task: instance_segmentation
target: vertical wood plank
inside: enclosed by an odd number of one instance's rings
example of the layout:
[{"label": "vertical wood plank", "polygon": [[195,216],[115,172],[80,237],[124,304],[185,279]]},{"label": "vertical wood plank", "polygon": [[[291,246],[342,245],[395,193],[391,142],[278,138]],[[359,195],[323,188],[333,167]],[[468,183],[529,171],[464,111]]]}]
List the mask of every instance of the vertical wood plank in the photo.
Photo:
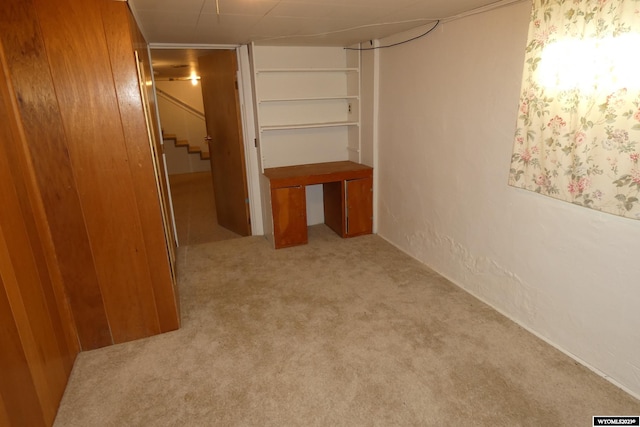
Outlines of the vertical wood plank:
[{"label": "vertical wood plank", "polygon": [[54,87],[33,2],[29,0],[3,0],[0,4],[0,38],[6,55],[7,77],[16,95],[21,121],[24,125],[24,145],[21,149],[29,151],[35,173],[56,254],[59,269],[65,284],[69,303],[73,311],[82,348],[91,349],[111,344],[112,340],[102,299],[76,184],[69,156]]},{"label": "vertical wood plank", "polygon": [[[129,13],[129,20],[132,30],[134,47],[140,58],[142,58],[142,70],[146,79],[146,86],[141,89],[146,92],[146,100],[148,107],[149,118],[151,119],[151,129],[152,133],[155,137],[155,152],[157,157],[154,160],[158,168],[159,185],[162,198],[164,202],[162,207],[169,229],[167,233],[168,241],[166,242],[169,248],[170,257],[172,266],[176,263],[176,258],[177,244],[173,229],[173,215],[168,204],[170,199],[165,165],[162,159],[163,147],[163,141],[157,118],[159,115],[155,98],[155,91],[152,85],[152,78],[153,72],[149,57],[149,49],[147,43],[139,29],[131,13]],[[173,267],[173,275],[175,281],[175,267]]]},{"label": "vertical wood plank", "polygon": [[58,404],[60,400],[70,372],[69,367],[64,363],[66,356],[64,336],[55,332],[60,327],[56,304],[47,300],[44,288],[51,285],[50,281],[43,279],[38,273],[45,270],[38,267],[27,229],[27,221],[31,213],[22,210],[6,152],[7,145],[3,144],[0,150],[0,197],[4,205],[0,213],[0,268],[9,305],[14,317],[28,366],[32,373],[34,383],[45,419],[53,421]]},{"label": "vertical wood plank", "polygon": [[[136,37],[137,27],[131,27],[136,24],[130,20],[130,15],[126,3],[111,1],[103,2],[103,21],[120,112],[137,205],[142,220],[142,230],[149,258],[153,260],[151,275],[161,331],[176,330],[179,326],[179,320],[177,303],[167,241],[169,229],[165,229],[159,192],[157,179],[164,178],[155,176],[153,140],[150,141],[149,131],[154,132],[147,125],[141,91],[147,87],[140,87],[132,37]],[[146,61],[147,57],[146,44],[138,47],[140,56]],[[153,137],[157,138],[157,134],[151,133]]]},{"label": "vertical wood plank", "polygon": [[[24,417],[23,410],[37,415],[41,423],[48,425],[52,424],[78,350],[77,338],[72,340],[76,333],[62,289],[61,275],[54,262],[55,256],[51,245],[45,245],[44,241],[50,242],[51,237],[45,223],[44,209],[37,193],[35,180],[23,148],[24,138],[18,115],[17,101],[9,87],[8,70],[4,46],[0,41],[0,121],[5,125],[0,128],[0,198],[2,205],[0,212],[0,274],[7,307],[1,309],[5,317],[1,323],[7,330],[1,353],[13,354],[14,366],[1,366],[6,389],[15,389],[18,398],[25,401],[29,406],[16,409],[14,404],[6,405],[7,418]],[[29,380],[3,375],[11,369],[27,371],[38,401],[30,397],[31,391],[16,383]],[[11,339],[13,323],[17,337]],[[15,425],[24,425],[22,420]]]},{"label": "vertical wood plank", "polygon": [[[129,11],[129,20],[133,35],[134,47],[140,58],[144,58],[141,63],[145,85],[141,88],[148,110],[148,118],[154,146],[154,156],[152,160],[157,168],[156,172],[163,219],[166,239],[164,243],[168,247],[172,282],[174,286],[173,293],[179,327],[180,319],[179,288],[177,284],[177,243],[173,225],[173,213],[171,209],[167,174],[162,153],[164,152],[162,135],[158,121],[159,113],[157,109],[152,77],[153,73],[151,65],[148,45],[138,27],[133,16]],[[173,329],[173,325],[169,324],[165,328]]]},{"label": "vertical wood plank", "polygon": [[39,287],[42,290],[49,316],[59,348],[65,381],[69,375],[79,349],[78,336],[68,302],[47,223],[46,217],[28,154],[24,150],[24,133],[17,114],[19,110],[14,96],[6,85],[7,66],[4,51],[0,43],[0,78],[1,84],[0,119],[5,125],[0,129],[1,153],[5,158],[15,187],[21,213],[21,219],[25,224],[35,265],[40,282]]},{"label": "vertical wood plank", "polygon": [[0,354],[0,394],[1,406],[4,406],[4,413],[0,418],[6,418],[6,426],[19,425],[45,426],[44,419],[39,400],[18,332],[8,300],[2,275],[0,273],[0,326],[0,346],[2,350]]},{"label": "vertical wood plank", "polygon": [[[41,301],[32,288],[35,283],[27,278],[27,283],[23,283],[25,269],[15,266],[9,255],[9,245],[15,244],[14,237],[20,234],[11,229],[5,229],[0,225],[0,269],[2,276],[2,283],[8,302],[8,312],[12,314],[16,329],[18,342],[14,344],[14,353],[25,355],[19,359],[22,368],[27,369],[37,398],[37,406],[42,413],[45,421],[53,421],[62,390],[58,388],[60,372],[55,369],[60,367],[51,365],[57,365],[56,352],[52,347],[52,340],[42,341],[43,332],[47,330],[46,314],[34,315],[33,308],[38,306]],[[3,223],[8,215],[0,219]]]},{"label": "vertical wood plank", "polygon": [[0,393],[0,425],[3,426],[9,426],[10,424],[9,414],[6,408],[5,402],[1,392]]},{"label": "vertical wood plank", "polygon": [[[28,365],[35,365],[37,370],[37,382],[36,387],[42,398],[48,400],[42,404],[50,408],[48,396],[59,382],[67,383],[64,377],[64,368],[61,363],[62,353],[56,341],[46,302],[42,293],[41,285],[28,241],[28,237],[13,184],[6,158],[0,151],[0,169],[5,176],[0,176],[0,195],[3,205],[0,217],[0,267],[10,306],[14,306],[14,310],[19,310],[20,318],[19,325],[23,334],[28,334],[25,338],[27,348],[34,349],[36,340],[41,349],[40,352],[29,352]],[[29,305],[24,309],[23,298],[27,300]],[[16,270],[15,264],[23,268]],[[9,233],[6,237],[6,243],[4,233]],[[47,416],[51,412],[46,410]],[[55,385],[50,386],[49,381]]]},{"label": "vertical wood plank", "polygon": [[128,157],[102,22],[100,0],[79,1],[75,0],[35,0],[64,128],[68,143],[69,154],[75,175],[95,263],[99,284],[114,342],[122,342],[159,333],[160,331],[149,270],[150,266],[144,241]]}]

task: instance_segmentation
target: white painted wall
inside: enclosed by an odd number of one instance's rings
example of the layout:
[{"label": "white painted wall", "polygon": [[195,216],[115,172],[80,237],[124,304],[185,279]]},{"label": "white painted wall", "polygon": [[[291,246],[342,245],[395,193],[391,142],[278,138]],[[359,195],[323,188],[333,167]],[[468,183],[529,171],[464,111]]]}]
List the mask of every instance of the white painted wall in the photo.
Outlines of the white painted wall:
[{"label": "white painted wall", "polygon": [[[157,95],[157,103],[163,132],[167,134],[175,134],[179,139],[189,141],[190,145],[199,146],[207,152],[208,148],[204,138],[207,134],[205,121],[178,105],[168,100],[160,94]],[[189,154],[185,147],[177,147],[171,142],[166,142],[165,147],[165,156],[169,175],[210,171],[210,161],[201,159],[199,154]],[[201,88],[199,84],[195,86],[189,81],[156,81],[156,87],[200,112],[204,111]]]},{"label": "white painted wall", "polygon": [[197,85],[193,85],[191,81],[178,80],[170,81],[162,80],[160,81],[156,81],[156,86],[166,92],[182,101],[198,111],[204,112],[204,108],[201,87],[199,81]]},{"label": "white painted wall", "polygon": [[[379,175],[378,234],[540,336],[638,397],[640,390],[640,223],[590,210],[507,186],[508,175],[530,8],[528,1],[444,24],[429,36],[408,44],[380,51],[379,118]],[[383,46],[408,34],[381,41]]]}]

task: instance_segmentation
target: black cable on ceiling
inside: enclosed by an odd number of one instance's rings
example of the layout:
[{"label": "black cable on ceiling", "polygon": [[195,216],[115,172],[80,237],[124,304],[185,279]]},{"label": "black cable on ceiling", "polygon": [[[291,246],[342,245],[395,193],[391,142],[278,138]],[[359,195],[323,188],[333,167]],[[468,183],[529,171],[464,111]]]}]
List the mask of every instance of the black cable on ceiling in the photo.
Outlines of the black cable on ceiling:
[{"label": "black cable on ceiling", "polygon": [[424,33],[410,39],[395,43],[389,45],[373,47],[369,48],[353,48],[345,47],[344,50],[365,51],[374,50],[394,47],[400,45],[419,39],[427,35],[437,28],[441,21],[437,20],[435,24],[428,30]]}]

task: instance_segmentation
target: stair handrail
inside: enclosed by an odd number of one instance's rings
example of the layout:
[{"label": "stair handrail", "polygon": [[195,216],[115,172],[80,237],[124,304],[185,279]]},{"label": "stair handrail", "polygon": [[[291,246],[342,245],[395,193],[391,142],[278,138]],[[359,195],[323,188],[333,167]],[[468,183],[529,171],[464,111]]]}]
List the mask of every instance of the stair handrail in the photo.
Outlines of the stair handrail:
[{"label": "stair handrail", "polygon": [[169,101],[175,104],[179,107],[195,116],[204,121],[205,121],[205,115],[201,112],[186,103],[175,97],[162,90],[163,89],[156,88],[157,93]]}]

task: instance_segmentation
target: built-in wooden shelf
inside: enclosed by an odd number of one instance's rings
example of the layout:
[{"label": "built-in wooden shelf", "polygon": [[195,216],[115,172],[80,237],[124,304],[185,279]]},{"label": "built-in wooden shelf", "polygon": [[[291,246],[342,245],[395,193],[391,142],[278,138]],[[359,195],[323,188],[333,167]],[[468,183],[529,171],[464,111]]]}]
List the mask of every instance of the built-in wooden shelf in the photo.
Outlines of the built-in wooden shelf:
[{"label": "built-in wooden shelf", "polygon": [[333,127],[348,126],[358,126],[359,122],[351,121],[349,122],[338,122],[316,123],[299,124],[283,125],[274,125],[262,126],[261,131],[280,130],[308,129],[321,128]]}]

